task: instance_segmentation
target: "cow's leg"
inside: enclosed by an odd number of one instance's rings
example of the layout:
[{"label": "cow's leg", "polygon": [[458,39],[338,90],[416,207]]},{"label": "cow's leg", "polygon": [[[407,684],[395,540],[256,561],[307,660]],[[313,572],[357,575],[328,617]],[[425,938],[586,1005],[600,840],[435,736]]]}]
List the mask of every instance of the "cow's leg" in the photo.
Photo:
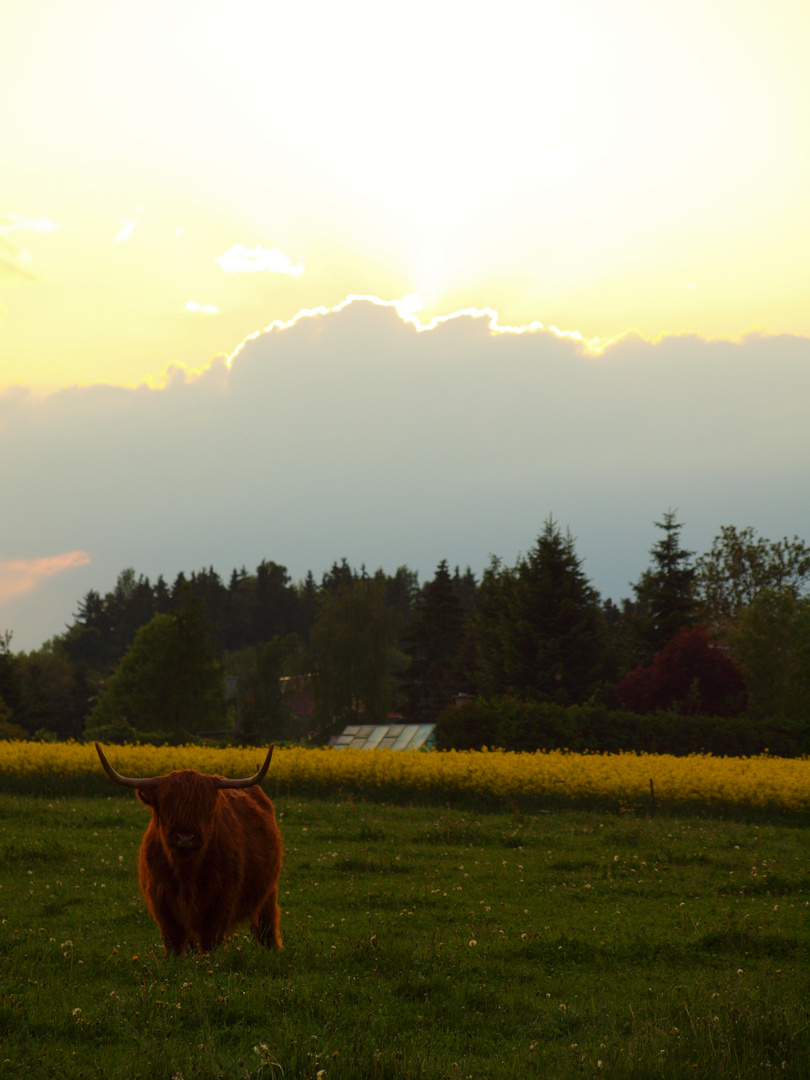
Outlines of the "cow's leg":
[{"label": "cow's leg", "polygon": [[183,954],[190,939],[187,933],[172,916],[165,912],[161,912],[156,918],[159,926],[166,956]]},{"label": "cow's leg", "polygon": [[169,957],[173,955],[182,956],[188,943],[188,940],[185,934],[181,934],[169,937],[162,931],[162,940],[166,957]]},{"label": "cow's leg", "polygon": [[148,897],[149,905],[152,914],[159,927],[166,956],[183,954],[190,940],[189,935],[177,919],[174,913],[166,902],[160,898]]},{"label": "cow's leg", "polygon": [[226,935],[226,929],[208,928],[204,928],[198,935],[198,943],[199,951],[204,954],[208,953],[223,941]]},{"label": "cow's leg", "polygon": [[203,907],[199,897],[199,906],[192,932],[193,937],[202,953],[207,953],[220,944],[229,935],[234,923],[234,911],[232,906],[225,905],[219,897],[208,897],[208,903]]},{"label": "cow's leg", "polygon": [[251,919],[251,923],[255,937],[261,945],[267,948],[281,950],[283,946],[279,931],[280,917],[280,912],[277,901],[277,889],[273,888],[267,895],[262,905]]}]

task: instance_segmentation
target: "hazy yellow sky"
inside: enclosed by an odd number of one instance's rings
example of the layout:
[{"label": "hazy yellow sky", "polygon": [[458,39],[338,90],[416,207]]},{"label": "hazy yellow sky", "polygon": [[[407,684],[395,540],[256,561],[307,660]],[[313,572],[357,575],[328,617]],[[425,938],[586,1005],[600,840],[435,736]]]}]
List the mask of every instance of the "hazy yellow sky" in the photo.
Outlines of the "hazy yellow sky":
[{"label": "hazy yellow sky", "polygon": [[558,2],[311,2],[258,4],[253,0],[4,0],[0,8],[0,387],[15,383],[40,389],[99,381],[132,385],[161,375],[171,363],[197,369],[275,319],[289,319],[302,308],[336,304],[350,293],[421,297],[423,318],[472,306],[496,308],[503,323],[540,322],[605,340],[634,329],[651,339],[673,331],[737,337],[752,328],[810,336],[810,4],[803,0],[569,0]]}]

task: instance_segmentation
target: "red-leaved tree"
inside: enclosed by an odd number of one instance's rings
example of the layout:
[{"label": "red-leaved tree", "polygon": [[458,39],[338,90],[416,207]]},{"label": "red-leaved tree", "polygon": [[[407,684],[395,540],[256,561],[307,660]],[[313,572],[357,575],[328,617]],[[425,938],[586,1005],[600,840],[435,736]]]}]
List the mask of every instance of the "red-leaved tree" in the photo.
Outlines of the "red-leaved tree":
[{"label": "red-leaved tree", "polygon": [[657,654],[649,666],[636,668],[617,684],[617,692],[627,710],[639,713],[670,710],[686,714],[729,716],[742,712],[745,706],[745,684],[740,669],[711,639],[703,628],[681,629]]}]

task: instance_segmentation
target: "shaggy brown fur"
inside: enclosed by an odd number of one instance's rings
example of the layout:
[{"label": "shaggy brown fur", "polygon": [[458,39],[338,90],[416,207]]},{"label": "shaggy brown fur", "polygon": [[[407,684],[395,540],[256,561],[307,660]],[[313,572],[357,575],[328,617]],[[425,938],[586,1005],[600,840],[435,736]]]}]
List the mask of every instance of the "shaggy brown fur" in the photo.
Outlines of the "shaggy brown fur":
[{"label": "shaggy brown fur", "polygon": [[139,878],[141,890],[161,933],[166,955],[181,954],[192,943],[205,953],[222,940],[240,921],[249,919],[258,942],[269,948],[281,949],[277,892],[283,849],[271,801],[258,786],[234,790],[217,788],[218,777],[185,770],[169,773],[154,786],[136,789],[137,798],[152,809],[152,817],[139,850]]}]

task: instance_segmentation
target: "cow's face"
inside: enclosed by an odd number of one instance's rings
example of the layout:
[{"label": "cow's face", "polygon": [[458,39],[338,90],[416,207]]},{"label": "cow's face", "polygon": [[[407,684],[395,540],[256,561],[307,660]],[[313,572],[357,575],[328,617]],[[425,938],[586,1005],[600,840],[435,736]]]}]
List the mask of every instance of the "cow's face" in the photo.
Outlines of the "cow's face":
[{"label": "cow's face", "polygon": [[185,770],[172,773],[165,777],[156,786],[137,790],[137,798],[151,808],[164,846],[170,854],[181,858],[190,856],[204,849],[212,833],[219,793],[217,779],[191,770]]}]

